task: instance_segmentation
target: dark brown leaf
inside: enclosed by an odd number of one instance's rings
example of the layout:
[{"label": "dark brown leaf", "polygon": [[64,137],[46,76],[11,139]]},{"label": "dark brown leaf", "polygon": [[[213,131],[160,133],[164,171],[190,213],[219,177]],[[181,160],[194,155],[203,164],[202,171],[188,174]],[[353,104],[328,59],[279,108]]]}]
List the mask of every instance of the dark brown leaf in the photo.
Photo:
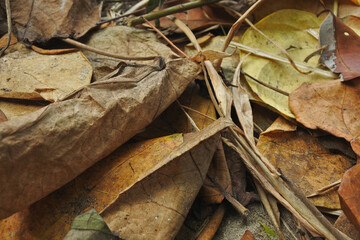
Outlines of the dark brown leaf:
[{"label": "dark brown leaf", "polygon": [[350,80],[360,76],[360,58],[358,53],[360,50],[360,38],[351,28],[346,25],[338,18],[331,13],[329,14],[322,24],[320,30],[320,42],[321,46],[327,46],[327,48],[322,52],[320,60],[323,63],[332,71],[336,73],[340,73],[342,80]]},{"label": "dark brown leaf", "polygon": [[65,38],[70,37],[78,38],[82,36],[92,28],[93,28],[100,18],[101,5],[95,0],[74,0],[62,1],[40,0],[11,0],[12,19],[17,37],[20,41],[31,42],[44,42],[52,38],[57,37]]}]

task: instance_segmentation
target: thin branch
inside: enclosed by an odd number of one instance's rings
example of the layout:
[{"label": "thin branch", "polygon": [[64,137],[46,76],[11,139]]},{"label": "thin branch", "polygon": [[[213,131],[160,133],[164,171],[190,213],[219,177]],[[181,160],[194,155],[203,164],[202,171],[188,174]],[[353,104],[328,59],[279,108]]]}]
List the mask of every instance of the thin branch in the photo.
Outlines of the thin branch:
[{"label": "thin branch", "polygon": [[137,61],[146,60],[151,60],[159,58],[161,56],[155,56],[139,57],[135,57],[125,56],[117,54],[106,52],[102,50],[88,46],[88,45],[82,43],[69,38],[62,39],[62,41],[63,41],[79,48],[80,48],[106,56],[120,59],[127,60],[139,60]]},{"label": "thin branch", "polygon": [[154,26],[146,19],[144,17],[144,21],[152,28],[163,38],[177,51],[184,57],[185,57],[190,60],[190,57],[185,53],[181,50],[173,43],[159,30]]},{"label": "thin branch", "polygon": [[196,110],[181,104],[180,103],[181,107],[183,107],[185,109],[189,110],[198,114],[211,120],[215,121],[216,119],[211,117]]},{"label": "thin branch", "polygon": [[10,0],[5,0],[6,10],[7,17],[8,33],[8,40],[6,45],[0,52],[0,57],[2,56],[6,49],[10,46],[11,40],[12,27],[11,18],[11,9]]}]

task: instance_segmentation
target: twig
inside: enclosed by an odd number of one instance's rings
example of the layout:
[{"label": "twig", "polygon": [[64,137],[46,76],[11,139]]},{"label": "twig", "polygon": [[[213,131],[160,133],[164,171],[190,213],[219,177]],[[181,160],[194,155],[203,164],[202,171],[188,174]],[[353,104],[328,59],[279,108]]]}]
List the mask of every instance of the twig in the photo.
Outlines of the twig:
[{"label": "twig", "polygon": [[12,29],[11,16],[11,9],[10,0],[5,0],[6,10],[7,17],[8,33],[8,40],[6,45],[0,52],[0,57],[2,56],[6,49],[10,46],[11,38]]},{"label": "twig", "polygon": [[151,60],[159,58],[161,56],[156,56],[138,57],[132,57],[115,54],[103,51],[99,49],[91,47],[87,45],[69,38],[62,39],[62,41],[63,41],[79,48],[80,48],[106,56],[120,59],[127,60],[136,60],[140,61],[141,60]]},{"label": "twig", "polygon": [[250,211],[234,198],[231,194],[221,187],[221,185],[214,179],[208,175],[207,176],[208,178],[221,193],[232,205],[239,213],[245,217],[247,217]]},{"label": "twig", "polygon": [[295,184],[294,184],[282,174],[282,179],[286,182],[290,189],[294,192],[295,196],[299,198],[305,205],[316,217],[321,223],[325,227],[326,227],[329,232],[338,240],[342,240],[349,239],[346,235],[334,227],[323,215],[306,197],[298,188]]},{"label": "twig", "polygon": [[[223,45],[222,51],[225,52],[225,51],[229,45],[232,39],[240,27],[243,21],[265,0],[259,0],[251,6],[237,21],[233,24],[226,37],[225,41]],[[220,66],[221,64],[221,60],[219,65]]]},{"label": "twig", "polygon": [[180,103],[181,107],[183,107],[185,109],[189,110],[198,114],[202,116],[212,120],[215,121],[216,119],[209,116],[196,110],[181,104]]},{"label": "twig", "polygon": [[132,13],[140,8],[145,6],[149,1],[150,0],[141,0],[125,12],[124,14],[132,14]]},{"label": "twig", "polygon": [[199,7],[204,5],[208,5],[217,2],[221,1],[219,0],[197,0],[195,1],[194,1],[170,7],[166,9],[150,13],[145,15],[141,17],[139,17],[129,21],[128,25],[130,26],[134,26],[138,24],[144,23],[144,18],[150,21],[151,20],[158,19],[162,17],[170,15],[176,13],[185,11],[190,9]]},{"label": "twig", "polygon": [[196,131],[200,131],[199,127],[197,126],[195,122],[191,117],[185,110],[178,100],[176,100],[176,101],[180,108],[184,113],[190,122],[193,127]]},{"label": "twig", "polygon": [[144,17],[144,21],[152,28],[162,37],[177,51],[184,57],[187,57],[185,58],[190,59],[190,57],[185,53],[181,50],[174,44],[159,30],[154,26],[146,19]]},{"label": "twig", "polygon": [[341,179],[338,180],[330,184],[319,189],[314,193],[307,196],[306,197],[308,198],[324,194],[329,191],[339,186],[341,182]]},{"label": "twig", "polygon": [[272,222],[275,227],[278,234],[281,240],[286,240],[286,239],[283,234],[283,232],[282,232],[278,221],[277,220],[273,210],[268,199],[268,197],[263,188],[257,180],[255,180],[255,185],[258,192],[261,200]]},{"label": "twig", "polygon": [[250,78],[256,82],[260,84],[277,92],[286,96],[290,96],[288,95],[290,94],[280,89],[273,87],[270,85],[262,82],[251,76],[245,72],[244,73],[241,69],[241,73]]},{"label": "twig", "polygon": [[[290,63],[287,58],[275,55],[264,51],[259,49],[253,48],[243,44],[235,42],[231,42],[229,46],[235,47],[241,50],[246,52],[250,52],[255,55],[269,59],[274,60],[285,63]],[[329,71],[323,70],[318,68],[312,67],[302,63],[294,61],[294,63],[297,67],[305,69],[324,76],[326,77],[333,78],[337,78],[337,75]]]}]

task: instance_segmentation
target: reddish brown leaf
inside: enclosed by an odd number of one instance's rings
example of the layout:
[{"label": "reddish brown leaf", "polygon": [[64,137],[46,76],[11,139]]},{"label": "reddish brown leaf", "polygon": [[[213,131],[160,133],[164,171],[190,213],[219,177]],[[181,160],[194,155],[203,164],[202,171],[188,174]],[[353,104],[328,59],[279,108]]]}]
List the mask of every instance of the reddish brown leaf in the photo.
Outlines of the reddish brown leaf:
[{"label": "reddish brown leaf", "polygon": [[320,42],[321,46],[328,46],[322,53],[320,60],[331,70],[336,73],[340,73],[342,80],[350,80],[360,76],[360,58],[358,53],[360,50],[360,38],[351,28],[346,25],[338,18],[331,13],[329,14],[322,24],[320,30]]},{"label": "reddish brown leaf", "polygon": [[343,211],[350,221],[360,230],[360,207],[359,203],[360,195],[360,164],[357,164],[346,172],[343,176],[341,184],[338,191],[341,205]]},{"label": "reddish brown leaf", "polygon": [[360,101],[360,79],[356,79],[347,83],[343,83],[339,80],[327,81],[308,84],[304,84],[300,87],[290,94],[289,103],[291,109],[295,116],[297,121],[309,128],[314,129],[318,128],[328,132],[336,136],[345,138],[346,140],[350,142],[353,149],[356,154],[360,155],[360,123],[359,119],[360,113],[360,109],[358,104]]},{"label": "reddish brown leaf", "polygon": [[247,229],[241,239],[242,240],[255,240],[255,238],[251,231],[248,230]]},{"label": "reddish brown leaf", "polygon": [[7,121],[8,120],[6,116],[0,108],[0,123],[3,122]]},{"label": "reddish brown leaf", "polygon": [[100,19],[100,15],[101,5],[95,0],[81,0],[59,1],[39,0],[35,1],[31,0],[11,0],[12,19],[17,37],[20,41],[39,42],[43,42],[55,37],[71,37],[78,38],[82,36],[93,27]]}]

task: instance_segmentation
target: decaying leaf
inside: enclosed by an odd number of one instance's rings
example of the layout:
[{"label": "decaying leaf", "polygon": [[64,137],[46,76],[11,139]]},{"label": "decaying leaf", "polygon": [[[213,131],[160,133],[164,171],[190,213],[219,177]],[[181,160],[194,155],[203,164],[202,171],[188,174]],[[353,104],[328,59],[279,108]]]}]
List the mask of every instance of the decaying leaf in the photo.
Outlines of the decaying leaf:
[{"label": "decaying leaf", "polygon": [[[149,31],[123,26],[112,26],[101,30],[97,31],[89,37],[85,44],[98,49],[116,54],[134,56],[132,57],[155,56],[166,56],[171,54],[171,49],[168,48],[157,39],[155,34]],[[98,54],[90,51],[84,50],[83,53],[88,58],[92,65],[94,70],[94,78],[96,82],[98,80],[119,68],[120,60]],[[150,64],[152,62],[146,61],[138,63]]]},{"label": "decaying leaf", "polygon": [[340,73],[341,79],[345,81],[353,79],[360,76],[360,58],[358,54],[357,54],[360,49],[359,45],[360,43],[360,38],[351,28],[346,25],[338,18],[334,14],[330,12],[322,24],[320,30],[320,42],[321,46],[328,46],[322,52],[320,60],[332,71],[336,73]]},{"label": "decaying leaf", "polygon": [[360,100],[360,79],[355,79],[349,82],[342,83],[341,80],[320,82],[318,83],[304,84],[292,93],[290,94],[289,103],[291,109],[296,116],[296,120],[308,128],[313,129],[319,128],[336,136],[344,138],[351,143],[352,148],[357,155],[360,155],[360,120],[359,122],[360,109],[357,104]]},{"label": "decaying leaf", "polygon": [[357,164],[346,172],[343,176],[340,186],[338,191],[342,210],[343,210],[348,219],[355,225],[357,229],[360,229],[360,208],[359,204],[360,192],[359,184],[360,176],[360,164]]},{"label": "decaying leaf", "polygon": [[116,240],[118,239],[110,230],[102,218],[95,209],[90,209],[90,210],[76,217],[73,221],[71,226],[71,230],[68,232],[64,238],[64,240],[89,240],[93,239],[102,240]]},{"label": "decaying leaf", "polygon": [[96,162],[110,153],[150,123],[180,95],[197,74],[198,66],[189,60],[177,58],[173,55],[166,55],[164,62],[153,62],[154,65],[144,65],[140,67],[136,65],[125,66],[121,75],[105,81],[97,82],[80,89],[62,101],[54,103],[37,111],[0,124],[0,181],[1,185],[0,202],[0,219],[24,208],[65,184]]},{"label": "decaying leaf", "polygon": [[4,113],[7,117],[10,120],[19,116],[27,114],[35,111],[38,110],[47,105],[45,102],[31,101],[12,100],[6,99],[0,99],[0,108]]},{"label": "decaying leaf", "polygon": [[[271,39],[275,41],[287,51],[294,61],[301,62],[310,54],[317,50],[318,41],[305,31],[309,28],[319,28],[321,20],[311,13],[297,10],[286,9],[275,12],[261,20],[255,26]],[[290,93],[305,82],[311,82],[329,80],[329,78],[318,73],[302,74],[296,71],[290,64],[282,63],[272,60],[250,55],[245,60],[242,66],[242,70],[249,75],[262,82],[285,92]],[[283,114],[290,117],[294,117],[289,108],[288,103],[288,96],[282,94],[274,90],[255,81],[249,77],[245,77],[252,89],[264,102],[273,107]],[[259,33],[250,27],[243,36],[241,43],[248,46],[262,50],[266,52],[281,56],[284,54],[273,44],[269,43],[268,40]],[[314,57],[308,63],[309,66],[316,67],[318,63],[318,57]]]},{"label": "decaying leaf", "polygon": [[34,100],[47,100],[53,102],[58,100],[76,90],[90,83],[92,74],[92,68],[89,62],[84,55],[80,52],[58,55],[42,55],[26,48],[23,44],[17,42],[16,46],[12,46],[8,53],[0,59],[0,82],[1,86],[0,93],[0,97],[7,98],[25,99]]},{"label": "decaying leaf", "polygon": [[141,236],[159,236],[159,239],[165,239],[176,234],[202,184],[220,136],[218,132],[230,125],[228,121],[218,120],[200,132],[182,135],[178,134],[122,146],[110,155],[90,168],[78,177],[60,189],[34,204],[27,209],[17,213],[2,221],[0,225],[0,236],[12,235],[14,239],[62,239],[68,230],[74,217],[92,207],[96,209],[106,221],[112,231],[127,239],[129,234],[137,234]]},{"label": "decaying leaf", "polygon": [[[257,145],[259,149],[269,160],[275,167],[276,169],[280,168],[286,178],[293,182],[303,191],[305,195],[309,195],[313,193],[317,190],[338,180],[347,169],[351,167],[351,162],[346,158],[340,155],[332,154],[319,143],[317,139],[304,131],[291,124],[284,119],[280,118],[266,131],[261,134]],[[308,199],[317,206],[332,209],[340,209],[340,203],[336,191],[333,190],[326,194]]]},{"label": "decaying leaf", "polygon": [[39,0],[35,1],[27,0],[12,0],[11,3],[12,19],[17,37],[20,41],[33,42],[44,42],[55,37],[73,37],[78,38],[84,35],[88,31],[95,26],[96,22],[100,21],[101,5],[95,0],[79,0],[59,1]]}]

